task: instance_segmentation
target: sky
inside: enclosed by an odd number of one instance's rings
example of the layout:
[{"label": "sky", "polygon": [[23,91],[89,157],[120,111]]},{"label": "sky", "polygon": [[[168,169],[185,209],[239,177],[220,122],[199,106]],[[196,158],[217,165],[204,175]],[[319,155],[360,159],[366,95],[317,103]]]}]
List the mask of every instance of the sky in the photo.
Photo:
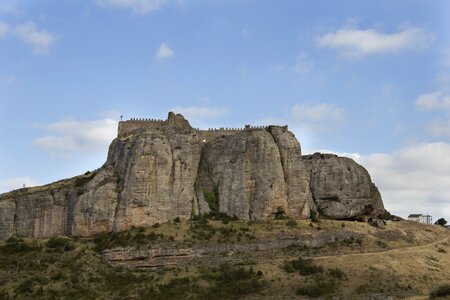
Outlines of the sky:
[{"label": "sky", "polygon": [[387,211],[405,217],[412,213],[429,213],[436,219],[444,217],[450,222],[450,30],[450,1],[379,1],[215,0],[0,0],[0,192],[47,183],[98,168],[105,162],[109,144],[116,135],[119,118],[166,118],[168,111],[183,113],[195,128],[240,127],[246,125],[287,124],[301,143],[303,155],[320,151],[349,156],[367,168],[382,195]]}]

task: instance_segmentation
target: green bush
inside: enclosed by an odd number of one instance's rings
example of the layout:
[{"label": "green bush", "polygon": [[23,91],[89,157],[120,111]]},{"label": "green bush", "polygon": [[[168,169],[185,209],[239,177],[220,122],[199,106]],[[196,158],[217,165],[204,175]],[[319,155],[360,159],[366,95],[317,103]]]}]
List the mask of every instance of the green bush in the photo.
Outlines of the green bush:
[{"label": "green bush", "polygon": [[292,228],[297,226],[297,222],[294,220],[291,219],[286,222],[286,226],[290,227]]},{"label": "green bush", "polygon": [[317,222],[319,221],[318,214],[316,211],[312,210],[310,210],[310,218],[312,222]]},{"label": "green bush", "polygon": [[328,270],[329,275],[338,279],[342,280],[346,278],[346,274],[341,270],[337,268],[333,268]]},{"label": "green bush", "polygon": [[314,282],[310,283],[298,288],[296,291],[297,296],[298,295],[303,295],[311,297],[319,297],[328,294],[332,293],[335,291],[336,287],[335,283],[331,281],[322,280],[317,278]]},{"label": "green bush", "polygon": [[276,212],[273,214],[275,215],[274,219],[277,220],[282,220],[284,216],[285,213],[283,208],[280,206],[278,206]]},{"label": "green bush", "polygon": [[263,282],[261,280],[262,272],[255,272],[252,267],[248,268],[240,267],[234,267],[227,263],[223,263],[217,268],[210,269],[201,277],[212,285],[203,292],[208,294],[200,298],[210,299],[214,298],[223,299],[236,299],[242,296],[257,292],[261,290],[263,286]]},{"label": "green bush", "polygon": [[288,261],[285,262],[283,266],[283,270],[288,273],[293,273],[298,271],[300,275],[301,275],[305,276],[324,272],[324,270],[321,266],[317,266],[313,264],[311,260],[305,260],[300,257],[300,258],[294,260]]},{"label": "green bush", "polygon": [[438,287],[430,293],[430,298],[433,299],[441,297],[445,297],[450,296],[450,284],[443,284]]},{"label": "green bush", "polygon": [[219,183],[218,183],[214,185],[213,190],[214,191],[204,190],[203,189],[203,193],[205,201],[207,202],[209,207],[212,212],[214,212],[218,213],[219,211],[220,206],[219,195]]},{"label": "green bush", "polygon": [[49,283],[49,281],[47,278],[40,276],[34,276],[24,280],[18,287],[17,285],[16,292],[17,294],[32,293],[33,289],[36,285],[41,285],[39,286],[45,285]]},{"label": "green bush", "polygon": [[10,237],[6,242],[6,244],[0,247],[0,252],[4,253],[5,254],[14,254],[30,252],[40,250],[40,248],[36,243],[32,243],[30,244],[23,240],[24,239],[14,237]]},{"label": "green bush", "polygon": [[71,239],[60,237],[53,237],[49,239],[46,244],[46,247],[54,250],[58,252],[70,251],[71,250],[75,249],[75,247],[71,241],[69,240]]}]

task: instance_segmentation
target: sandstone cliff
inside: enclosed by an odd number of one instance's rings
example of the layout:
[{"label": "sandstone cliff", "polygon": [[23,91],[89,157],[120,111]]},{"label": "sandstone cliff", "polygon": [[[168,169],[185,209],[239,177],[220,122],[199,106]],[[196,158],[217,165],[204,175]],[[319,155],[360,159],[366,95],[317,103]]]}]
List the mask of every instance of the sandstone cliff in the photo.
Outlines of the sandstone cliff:
[{"label": "sandstone cliff", "polygon": [[328,216],[335,219],[348,219],[357,218],[363,216],[377,216],[383,214],[384,208],[380,193],[372,181],[369,174],[366,169],[349,158],[328,154],[314,153],[316,154],[303,156],[303,160],[310,176],[310,188],[315,202],[319,211]]},{"label": "sandstone cliff", "polygon": [[194,214],[201,214],[213,211],[234,215],[242,219],[269,219],[279,209],[292,218],[308,218],[311,210],[316,210],[316,205],[330,216],[337,218],[354,218],[364,214],[374,216],[383,209],[381,198],[366,170],[352,161],[342,158],[318,159],[311,157],[302,158],[300,144],[286,126],[251,127],[229,130],[194,130],[183,116],[170,113],[167,120],[132,120],[119,123],[119,134],[110,147],[106,163],[96,171],[40,187],[21,189],[0,195],[0,239],[15,235],[38,237],[57,235],[89,236],[99,232],[124,230],[131,227],[166,222],[175,218],[188,219]]}]

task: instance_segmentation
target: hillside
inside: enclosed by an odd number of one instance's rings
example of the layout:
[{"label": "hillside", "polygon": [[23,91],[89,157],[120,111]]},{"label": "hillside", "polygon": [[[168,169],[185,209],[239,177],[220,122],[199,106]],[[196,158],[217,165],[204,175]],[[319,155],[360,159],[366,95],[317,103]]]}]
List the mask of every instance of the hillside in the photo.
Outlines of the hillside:
[{"label": "hillside", "polygon": [[408,222],[387,222],[385,230],[367,223],[327,220],[323,219],[318,222],[291,219],[262,221],[249,221],[235,220],[222,216],[222,221],[198,217],[190,221],[176,220],[147,227],[137,227],[123,232],[98,234],[92,238],[10,239],[0,243],[0,299],[16,298],[21,299],[146,299],[286,299],[307,299],[311,296],[338,297],[334,299],[387,299],[402,298],[427,299],[427,294],[441,284],[449,283],[450,273],[450,231],[441,227]]}]

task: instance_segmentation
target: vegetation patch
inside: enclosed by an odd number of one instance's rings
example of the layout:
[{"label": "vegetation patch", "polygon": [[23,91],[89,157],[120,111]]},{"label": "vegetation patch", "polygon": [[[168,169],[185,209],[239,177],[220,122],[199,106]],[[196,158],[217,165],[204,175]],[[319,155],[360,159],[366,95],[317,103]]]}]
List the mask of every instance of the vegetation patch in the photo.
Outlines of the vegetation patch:
[{"label": "vegetation patch", "polygon": [[10,237],[3,246],[0,247],[0,252],[4,253],[5,254],[17,254],[30,252],[39,251],[41,249],[37,243],[28,243],[23,239],[14,237]]},{"label": "vegetation patch", "polygon": [[95,176],[97,174],[94,172],[90,173],[86,173],[86,174],[79,177],[75,180],[74,186],[76,187],[80,187],[91,181]]},{"label": "vegetation patch", "polygon": [[325,279],[321,278],[317,278],[316,280],[310,283],[304,285],[296,289],[296,294],[298,295],[302,295],[312,297],[320,297],[329,294],[334,293],[337,287],[335,282]]},{"label": "vegetation patch", "polygon": [[443,284],[438,287],[430,293],[430,298],[433,299],[439,298],[442,297],[446,297],[450,296],[450,284]]},{"label": "vegetation patch", "polygon": [[300,258],[289,261],[286,261],[283,266],[283,270],[288,273],[300,272],[299,273],[299,274],[305,276],[324,272],[324,270],[321,266],[317,266],[313,264],[312,260],[306,260],[299,257]]},{"label": "vegetation patch", "polygon": [[126,246],[147,245],[155,241],[169,239],[174,237],[166,237],[161,233],[150,232],[147,234],[139,227],[127,231],[119,232],[106,232],[100,233],[94,236],[93,241],[95,246],[94,250],[100,253],[104,250],[113,248],[119,246],[125,247]]},{"label": "vegetation patch", "polygon": [[217,213],[219,212],[220,205],[219,200],[219,188],[220,184],[219,183],[215,183],[212,191],[207,190],[203,190],[203,193],[205,201],[207,202],[209,207],[212,212]]}]

